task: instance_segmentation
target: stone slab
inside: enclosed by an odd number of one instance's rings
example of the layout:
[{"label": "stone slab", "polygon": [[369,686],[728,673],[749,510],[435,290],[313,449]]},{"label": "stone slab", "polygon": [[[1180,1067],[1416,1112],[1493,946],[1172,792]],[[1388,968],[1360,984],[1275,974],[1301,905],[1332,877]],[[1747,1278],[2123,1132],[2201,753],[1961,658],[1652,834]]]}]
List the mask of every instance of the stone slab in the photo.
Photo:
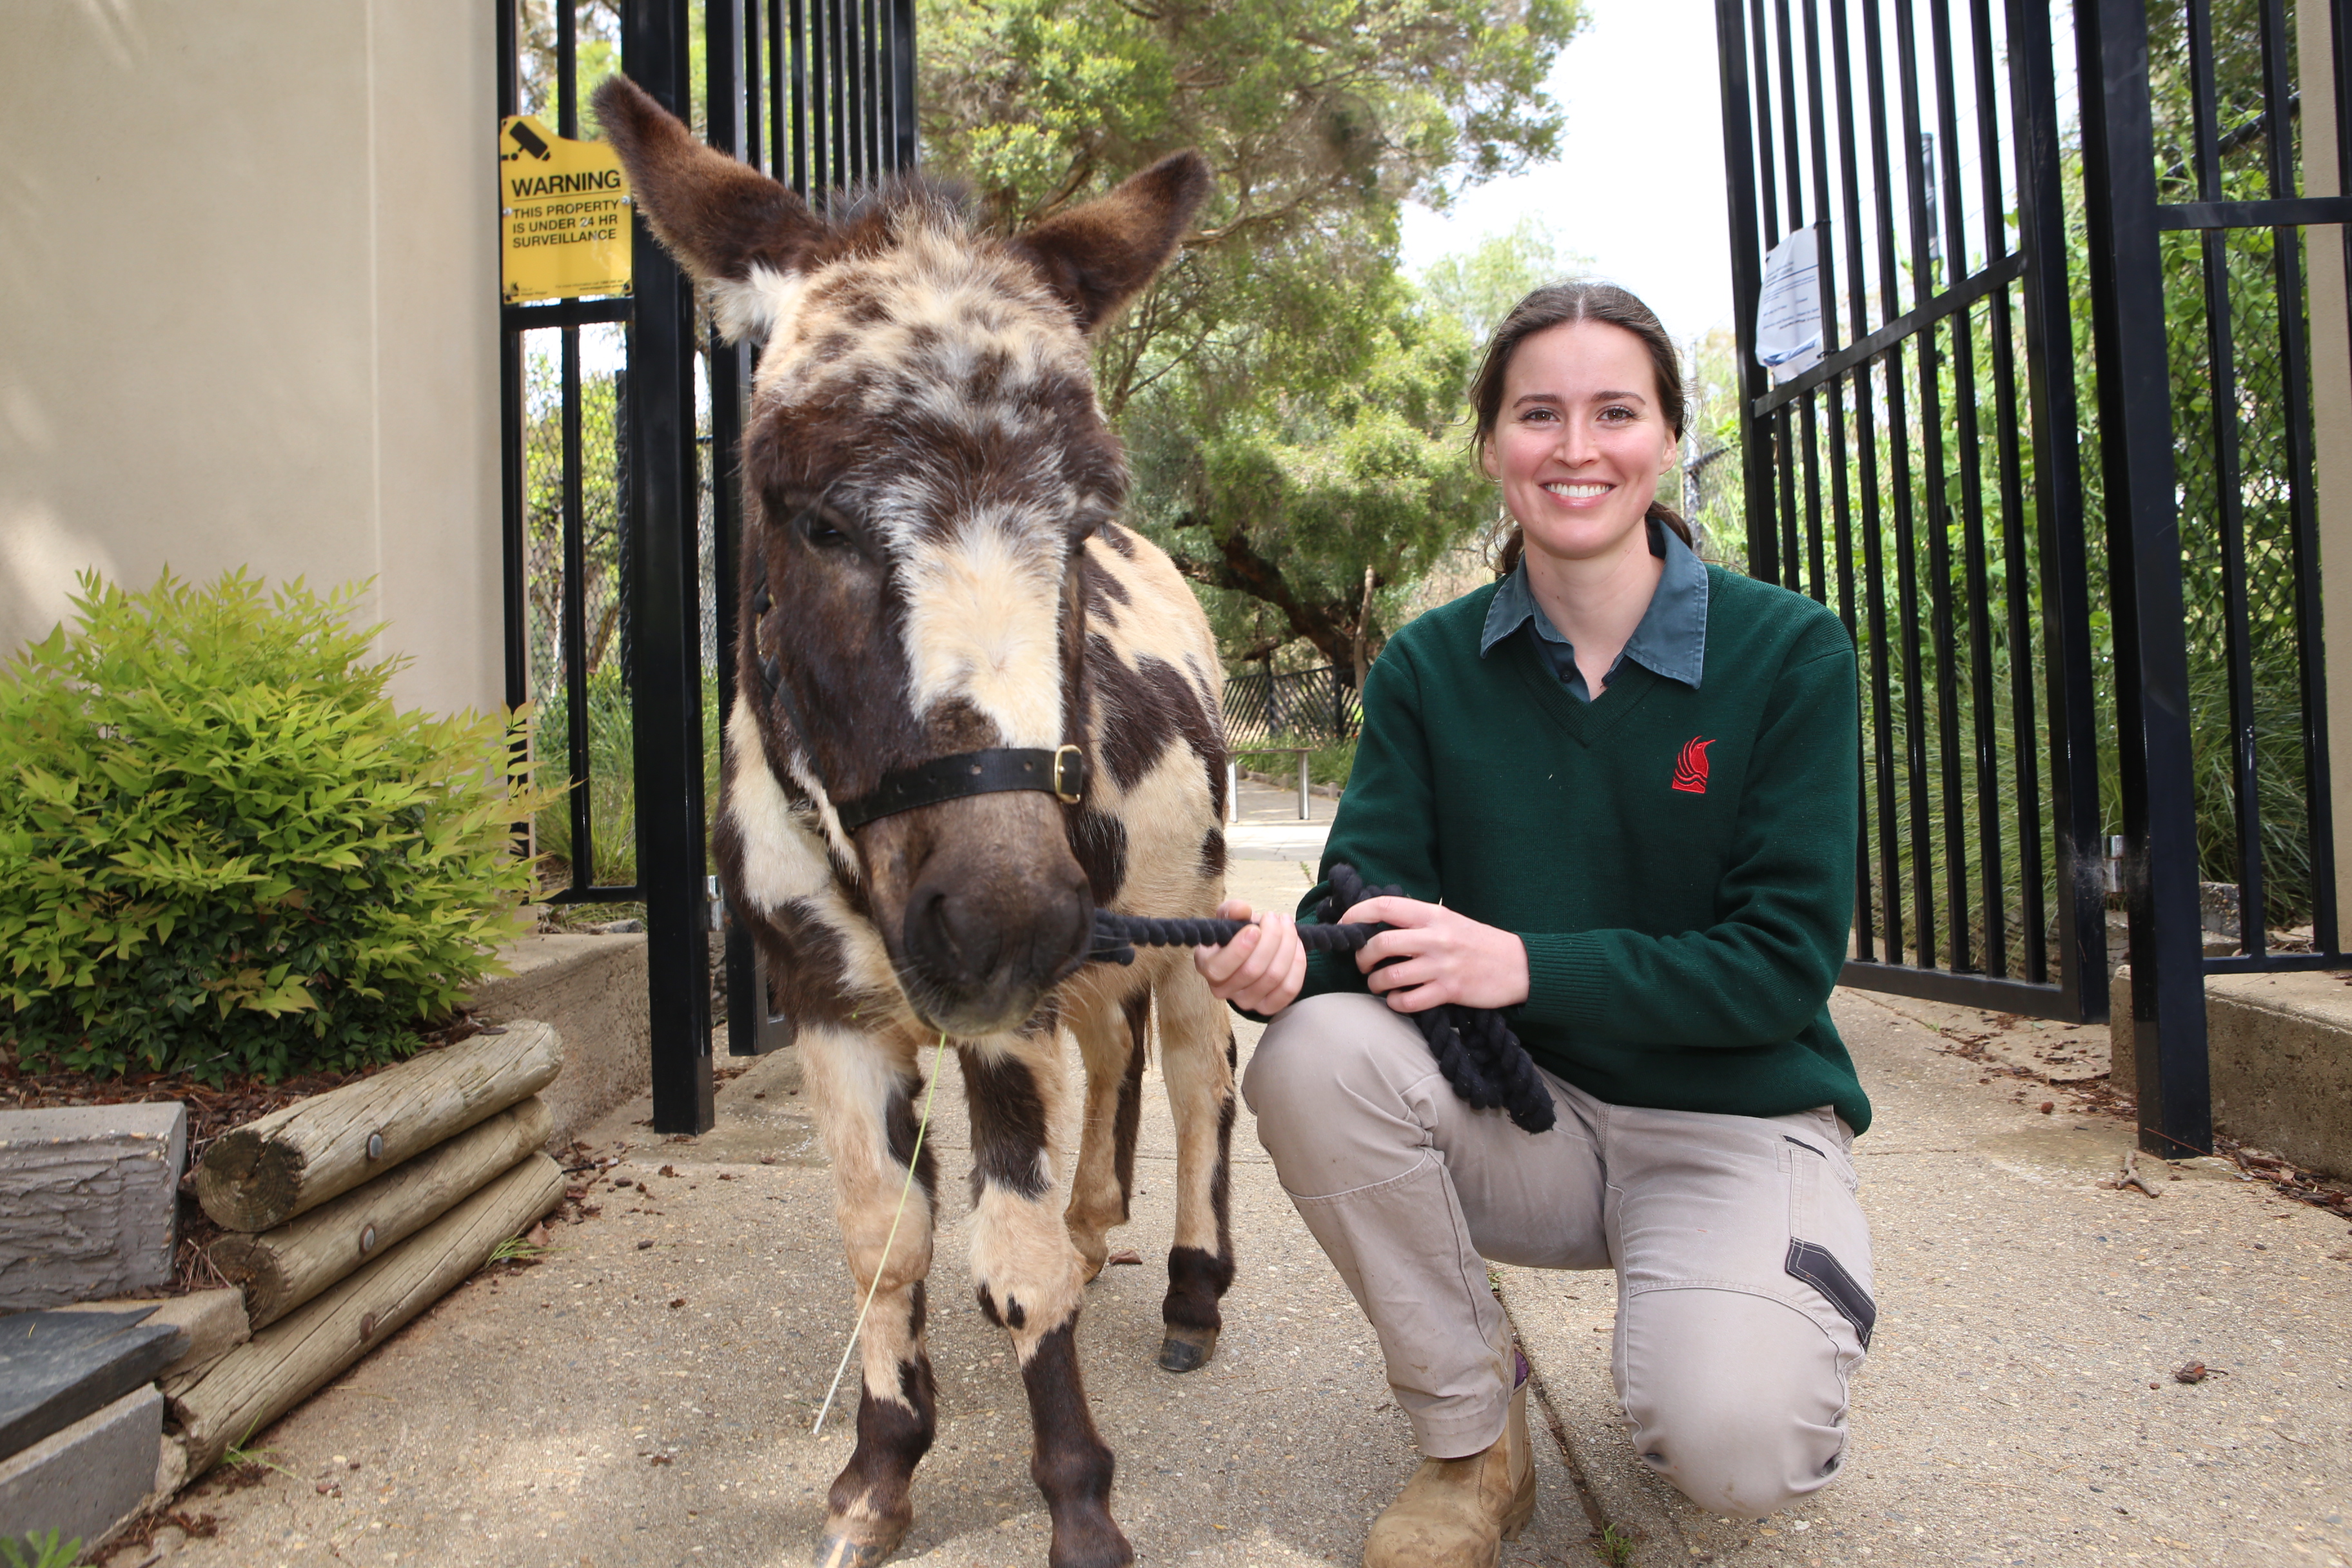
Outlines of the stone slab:
[{"label": "stone slab", "polygon": [[0,1111],[0,1310],[21,1310],[167,1289],[173,1282],[178,1182],[187,1155],[186,1109],[176,1100],[134,1104]]},{"label": "stone slab", "polygon": [[144,1309],[150,1324],[173,1326],[184,1331],[186,1338],[180,1354],[158,1374],[166,1380],[199,1369],[251,1337],[243,1290],[230,1288],[165,1298],[127,1299],[79,1304],[59,1310],[110,1311]]},{"label": "stone slab", "polygon": [[650,1085],[650,1047],[646,938],[643,934],[558,933],[527,937],[501,946],[499,953],[514,973],[485,981],[468,1000],[486,1021],[499,1023],[531,1018],[551,1025],[563,1043],[563,1066],[559,1079],[540,1092],[553,1115],[549,1152],[565,1149],[590,1124]]},{"label": "stone slab", "polygon": [[152,1381],[181,1353],[186,1332],[174,1324],[149,1322],[150,1310],[135,1308],[118,1311],[37,1311],[0,1318],[0,1456],[19,1452],[115,1400],[133,1387]]},{"label": "stone slab", "polygon": [[[2322,971],[2287,973],[2208,975],[2206,983],[2209,1058],[2214,1126],[2239,1142],[2280,1155],[2303,1168],[2341,1179],[2352,1178],[2352,984],[2344,976]],[[2128,1093],[2135,1083],[2137,1068],[2130,1005],[2130,968],[2118,968],[2110,996],[2116,1083]]]},{"label": "stone slab", "polygon": [[164,1400],[153,1385],[142,1385],[0,1464],[0,1542],[21,1542],[29,1532],[57,1531],[62,1538],[79,1538],[88,1549],[146,1508],[158,1482]]}]

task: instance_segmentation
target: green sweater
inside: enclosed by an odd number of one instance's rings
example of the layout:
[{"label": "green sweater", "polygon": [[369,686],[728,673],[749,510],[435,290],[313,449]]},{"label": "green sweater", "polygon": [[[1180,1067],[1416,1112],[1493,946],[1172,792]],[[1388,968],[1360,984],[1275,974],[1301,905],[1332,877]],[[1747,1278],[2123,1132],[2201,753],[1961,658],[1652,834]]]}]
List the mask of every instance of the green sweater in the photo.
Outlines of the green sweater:
[{"label": "green sweater", "polygon": [[[1565,690],[1523,627],[1480,658],[1479,638],[1495,587],[1485,587],[1418,618],[1391,639],[1365,682],[1363,733],[1322,864],[1350,863],[1370,886],[1389,885],[1522,937],[1531,991],[1511,1023],[1537,1063],[1608,1103],[1769,1117],[1828,1104],[1858,1133],[1871,1111],[1826,1006],[1848,947],[1858,834],[1858,707],[1854,647],[1835,616],[1804,596],[1711,566],[1704,671],[1697,689],[1627,661],[1598,700],[1581,704]],[[1304,994],[1368,988],[1350,954],[1312,956]],[[1321,883],[1300,904],[1309,911],[1328,889]]]}]

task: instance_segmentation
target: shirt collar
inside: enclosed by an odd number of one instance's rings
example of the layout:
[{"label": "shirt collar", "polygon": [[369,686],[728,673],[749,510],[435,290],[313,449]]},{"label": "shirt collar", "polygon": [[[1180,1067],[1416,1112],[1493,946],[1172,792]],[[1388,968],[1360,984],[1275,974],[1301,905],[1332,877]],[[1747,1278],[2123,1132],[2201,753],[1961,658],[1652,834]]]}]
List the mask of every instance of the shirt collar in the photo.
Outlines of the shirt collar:
[{"label": "shirt collar", "polygon": [[[1663,572],[1644,615],[1619,657],[1697,689],[1702,680],[1709,583],[1706,569],[1678,534],[1653,519],[1647,524],[1652,552],[1663,558]],[[1538,638],[1568,648],[1568,641],[1550,622],[1531,593],[1523,559],[1498,585],[1482,631],[1479,652],[1483,658],[1495,645],[1531,620]]]}]

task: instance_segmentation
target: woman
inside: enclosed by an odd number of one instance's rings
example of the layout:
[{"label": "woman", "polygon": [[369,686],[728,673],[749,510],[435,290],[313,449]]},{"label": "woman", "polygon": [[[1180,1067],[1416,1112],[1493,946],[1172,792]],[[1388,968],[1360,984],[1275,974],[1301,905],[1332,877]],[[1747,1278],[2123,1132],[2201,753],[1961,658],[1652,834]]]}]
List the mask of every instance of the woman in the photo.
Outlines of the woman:
[{"label": "woman", "polygon": [[[1473,389],[1476,453],[1515,524],[1498,582],[1421,617],[1391,639],[1365,683],[1363,735],[1325,857],[1406,895],[1368,899],[1342,918],[1393,926],[1355,955],[1306,955],[1290,919],[1269,912],[1228,946],[1195,952],[1217,994],[1270,1021],[1244,1087],[1284,1186],[1371,1321],[1424,1460],[1367,1540],[1367,1568],[1490,1565],[1533,1510],[1525,1375],[1481,1260],[1618,1273],[1613,1379],[1642,1458],[1705,1508],[1758,1518],[1832,1480],[1844,1459],[1847,1378],[1863,1361],[1873,1318],[1870,1248],[1848,1151],[1870,1110],[1825,1005],[1847,948],[1857,826],[1855,654],[1837,618],[1805,597],[1698,563],[1683,522],[1654,501],[1685,418],[1678,363],[1654,315],[1622,289],[1569,283],[1533,293],[1500,326]],[[1445,1002],[1507,1009],[1557,1104],[1557,1125],[1534,1136],[1454,1096],[1408,1015]]]}]

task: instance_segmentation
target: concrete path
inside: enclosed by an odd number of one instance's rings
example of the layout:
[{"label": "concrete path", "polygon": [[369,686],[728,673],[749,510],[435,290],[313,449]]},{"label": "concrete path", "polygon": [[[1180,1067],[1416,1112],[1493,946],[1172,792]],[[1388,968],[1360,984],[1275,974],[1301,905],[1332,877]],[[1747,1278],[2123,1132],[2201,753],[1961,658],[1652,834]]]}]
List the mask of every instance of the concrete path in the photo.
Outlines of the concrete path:
[{"label": "concrete path", "polygon": [[1296,788],[1281,788],[1244,778],[1239,784],[1238,820],[1225,827],[1229,854],[1233,859],[1318,865],[1337,805],[1335,798],[1310,794],[1308,799],[1309,820],[1299,820]]},{"label": "concrete path", "polygon": [[[2352,1247],[2344,1225],[2218,1170],[2186,1168],[2153,1199],[2101,1186],[2130,1140],[2120,1125],[2069,1113],[2069,1095],[1954,1053],[1994,1031],[1982,1016],[1846,994],[1835,1005],[1880,1116],[1858,1149],[1877,1241],[1881,1315],[1873,1360],[1855,1386],[1856,1459],[1843,1483],[1761,1526],[1700,1515],[1641,1473],[1616,1426],[1607,1381],[1608,1278],[1496,1271],[1541,1380],[1549,1419],[1537,1525],[1506,1556],[1512,1565],[1593,1563],[1600,1524],[1632,1542],[1631,1563],[1846,1564],[2352,1563]],[[803,1563],[851,1438],[842,1415],[808,1435],[856,1313],[832,1223],[828,1181],[788,1050],[725,1084],[714,1132],[678,1142],[651,1137],[641,1101],[598,1128],[599,1152],[627,1151],[594,1195],[598,1216],[557,1233],[561,1251],[524,1271],[478,1277],[257,1442],[280,1468],[242,1490],[207,1480],[180,1508],[217,1521],[209,1539],[158,1538],[175,1562],[248,1567],[338,1563],[635,1568]],[[1282,1565],[1356,1562],[1365,1527],[1413,1465],[1406,1426],[1388,1399],[1371,1337],[1278,1189],[1244,1113],[1233,1192],[1242,1265],[1216,1361],[1184,1379],[1152,1365],[1171,1209],[1171,1131],[1153,1075],[1132,1225],[1114,1238],[1149,1261],[1108,1269],[1091,1289],[1080,1340],[1097,1419],[1120,1459],[1116,1508],[1143,1562]],[[948,1205],[930,1292],[942,1431],[917,1485],[918,1522],[900,1560],[949,1568],[1044,1563],[1046,1519],[1026,1475],[1026,1408],[1003,1336],[982,1321],[966,1289],[965,1121],[952,1068],[933,1110]],[[1237,864],[1237,895],[1287,903],[1306,886],[1297,864]],[[2227,1372],[2191,1386],[2169,1375],[2191,1359]]]}]

